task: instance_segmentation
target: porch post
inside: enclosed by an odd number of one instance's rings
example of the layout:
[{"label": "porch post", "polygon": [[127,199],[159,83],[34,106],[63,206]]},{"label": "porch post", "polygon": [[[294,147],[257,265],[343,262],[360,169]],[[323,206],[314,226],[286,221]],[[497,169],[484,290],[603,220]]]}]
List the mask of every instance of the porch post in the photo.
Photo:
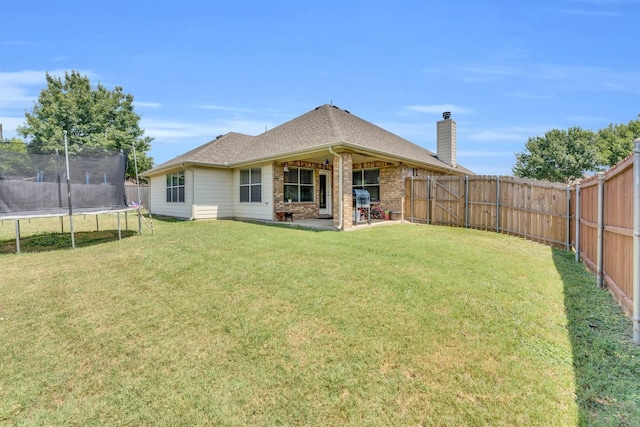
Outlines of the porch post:
[{"label": "porch post", "polygon": [[351,153],[340,153],[342,161],[342,205],[343,225],[343,229],[352,228],[353,224],[352,190],[352,172],[353,168],[352,155]]}]

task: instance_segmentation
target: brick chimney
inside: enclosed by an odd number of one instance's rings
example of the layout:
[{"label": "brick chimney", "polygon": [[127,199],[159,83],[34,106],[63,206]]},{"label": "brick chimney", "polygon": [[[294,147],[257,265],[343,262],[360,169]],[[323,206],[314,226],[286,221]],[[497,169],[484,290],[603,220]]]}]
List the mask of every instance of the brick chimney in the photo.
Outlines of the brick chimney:
[{"label": "brick chimney", "polygon": [[443,112],[443,120],[437,122],[437,155],[438,159],[453,167],[456,167],[456,122],[450,118],[452,114],[449,112]]}]

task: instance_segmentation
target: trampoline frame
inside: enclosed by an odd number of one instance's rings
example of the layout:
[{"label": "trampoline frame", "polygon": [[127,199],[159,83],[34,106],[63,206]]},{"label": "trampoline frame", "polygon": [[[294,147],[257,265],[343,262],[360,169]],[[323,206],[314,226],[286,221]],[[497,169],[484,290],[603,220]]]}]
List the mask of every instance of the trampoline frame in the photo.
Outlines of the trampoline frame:
[{"label": "trampoline frame", "polygon": [[78,212],[73,212],[72,201],[72,187],[70,182],[68,145],[67,138],[67,131],[63,130],[65,152],[66,174],[68,197],[68,209],[61,207],[48,209],[49,213],[43,213],[43,210],[5,213],[0,212],[0,221],[11,220],[15,220],[16,249],[16,253],[20,253],[20,220],[26,219],[41,218],[69,217],[70,230],[72,247],[75,250],[75,240],[73,224],[73,215],[92,215],[109,214],[113,213],[117,214],[118,234],[118,241],[122,238],[120,219],[120,213],[126,213],[130,211],[137,211],[138,217],[138,235],[142,235],[142,217],[139,184],[135,144],[132,144],[134,156],[138,202],[136,206],[129,206],[121,207],[117,206],[110,208],[103,207],[89,208],[83,208]]}]

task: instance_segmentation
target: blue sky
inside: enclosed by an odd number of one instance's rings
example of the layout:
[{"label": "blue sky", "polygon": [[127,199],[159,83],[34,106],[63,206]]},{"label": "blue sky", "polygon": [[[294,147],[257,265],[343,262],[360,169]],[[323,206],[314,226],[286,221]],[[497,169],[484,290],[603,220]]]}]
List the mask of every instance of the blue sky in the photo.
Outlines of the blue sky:
[{"label": "blue sky", "polygon": [[640,112],[640,0],[438,1],[252,1],[248,0],[220,1],[43,1],[23,0],[2,4],[0,34],[0,116],[5,138],[11,138],[45,85],[45,72],[60,76],[73,69],[110,88],[117,85],[133,95],[145,134],[154,138],[150,154],[157,165],[229,131],[255,135],[329,102],[435,152],[435,124],[447,110],[457,122],[458,163],[480,174],[510,175],[516,152],[523,151],[527,139],[554,128],[565,129],[574,126],[595,130],[637,119]]}]

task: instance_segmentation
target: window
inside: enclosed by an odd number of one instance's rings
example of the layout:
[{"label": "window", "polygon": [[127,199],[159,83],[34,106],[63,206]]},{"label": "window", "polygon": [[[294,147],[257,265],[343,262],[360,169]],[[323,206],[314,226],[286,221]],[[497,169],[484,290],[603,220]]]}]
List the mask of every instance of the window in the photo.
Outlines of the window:
[{"label": "window", "polygon": [[352,182],[353,188],[367,190],[370,194],[370,200],[373,202],[380,202],[380,169],[363,169],[361,170],[354,170],[352,176],[353,180]]},{"label": "window", "polygon": [[185,178],[184,171],[180,171],[172,173],[166,175],[166,202],[171,203],[185,203]]},{"label": "window", "polygon": [[310,169],[306,169],[290,167],[288,171],[284,173],[284,199],[294,202],[314,202],[314,171]]},{"label": "window", "polygon": [[262,190],[261,181],[261,168],[252,168],[250,169],[246,169],[240,170],[240,202],[260,203],[261,201]]}]

